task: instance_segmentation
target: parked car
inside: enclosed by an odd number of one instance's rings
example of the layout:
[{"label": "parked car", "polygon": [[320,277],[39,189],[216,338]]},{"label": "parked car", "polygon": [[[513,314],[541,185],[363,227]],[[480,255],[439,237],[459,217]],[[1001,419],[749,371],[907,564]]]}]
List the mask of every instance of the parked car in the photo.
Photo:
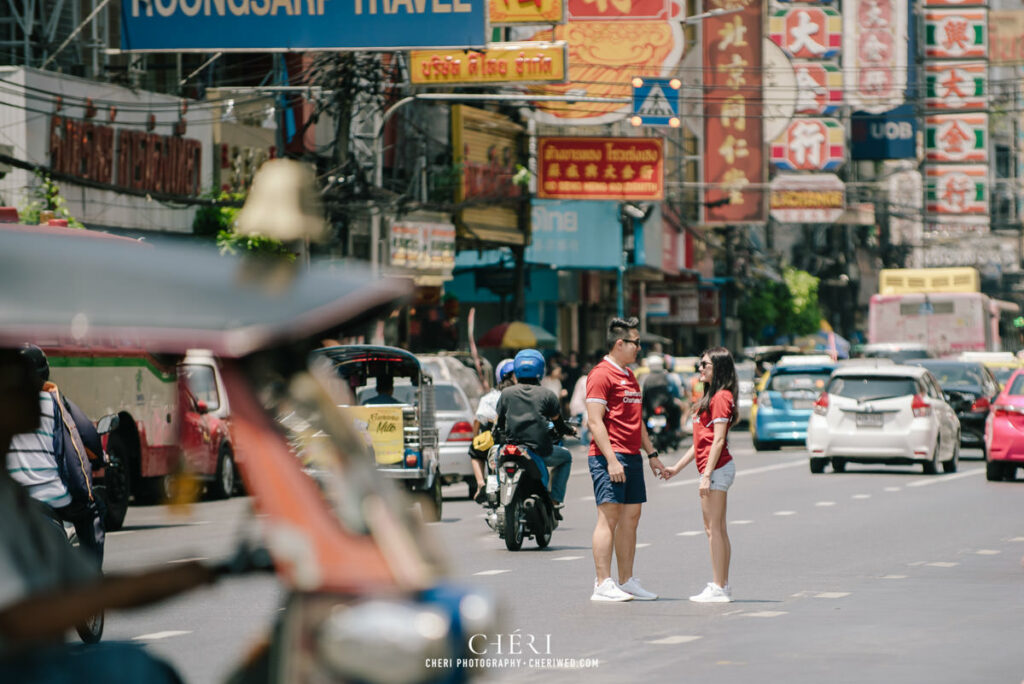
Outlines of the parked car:
[{"label": "parked car", "polygon": [[[463,391],[470,403],[471,408],[474,412],[481,397],[489,389],[484,386],[476,369],[473,358],[468,352],[440,352],[436,354],[418,354],[417,356],[426,372],[431,375],[435,383],[449,383],[458,385]],[[493,371],[490,362],[480,356],[481,371],[484,378],[492,379]]]},{"label": "parked car", "polygon": [[961,446],[969,447],[984,448],[984,435],[986,419],[992,402],[999,393],[999,384],[989,370],[980,362],[934,360],[916,360],[907,362],[928,369],[936,379],[946,396],[946,400],[956,412],[961,424]]},{"label": "parked car", "polygon": [[[458,385],[442,382],[434,384],[435,415],[439,440],[439,470],[443,485],[464,481],[469,485],[471,498],[475,493],[476,481],[472,468],[469,453],[469,446],[473,438],[473,427],[474,413],[464,392]],[[397,384],[394,388],[394,397],[403,403],[411,403],[415,401],[415,387],[410,384]],[[375,394],[375,389],[366,386],[360,390],[356,397],[361,405]]]},{"label": "parked car", "polygon": [[750,361],[745,361],[736,364],[735,368],[738,382],[738,388],[737,409],[738,407],[741,422],[749,422],[751,415],[751,410],[753,403],[754,389],[756,380],[756,366],[754,362]]},{"label": "parked car", "polygon": [[958,466],[960,445],[960,424],[955,412],[946,401],[938,383],[928,370],[919,366],[888,364],[875,367],[853,365],[835,370],[825,390],[816,401],[807,429],[807,445],[811,473],[821,473],[829,461],[836,472],[842,472],[848,462],[893,465],[921,464],[926,474],[938,473],[940,462],[945,473],[955,472]]},{"label": "parked car", "polygon": [[769,372],[755,398],[756,410],[752,415],[750,426],[754,448],[759,451],[776,449],[783,444],[803,444],[807,437],[807,427],[815,401],[824,389],[836,364],[830,357],[819,355],[802,356],[783,356]]},{"label": "parked car", "polygon": [[1017,468],[1024,467],[1024,369],[1016,371],[995,400],[985,423],[986,477],[989,481],[1010,480],[1015,480]]}]

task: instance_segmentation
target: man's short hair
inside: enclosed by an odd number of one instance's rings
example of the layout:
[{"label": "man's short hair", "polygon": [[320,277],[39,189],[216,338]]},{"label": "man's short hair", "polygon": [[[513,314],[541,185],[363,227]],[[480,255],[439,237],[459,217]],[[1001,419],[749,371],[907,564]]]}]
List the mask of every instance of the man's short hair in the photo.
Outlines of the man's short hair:
[{"label": "man's short hair", "polygon": [[376,390],[378,394],[386,392],[387,393],[392,393],[394,389],[394,383],[393,378],[389,375],[378,376],[376,380]]},{"label": "man's short hair", "polygon": [[639,322],[636,317],[624,318],[613,318],[609,324],[607,338],[606,337],[607,346],[610,350],[614,346],[617,341],[628,337],[629,330],[634,330],[639,328]]}]

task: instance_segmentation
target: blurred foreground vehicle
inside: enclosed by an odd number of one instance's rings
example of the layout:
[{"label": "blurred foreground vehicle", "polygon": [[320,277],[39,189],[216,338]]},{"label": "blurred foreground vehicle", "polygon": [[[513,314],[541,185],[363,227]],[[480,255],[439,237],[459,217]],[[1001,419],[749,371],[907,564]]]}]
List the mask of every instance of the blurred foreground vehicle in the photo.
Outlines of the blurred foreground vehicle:
[{"label": "blurred foreground vehicle", "polygon": [[1008,381],[1005,387],[995,399],[985,424],[985,436],[986,476],[989,481],[1015,480],[1018,468],[1024,467],[1024,370],[1018,370]]},{"label": "blurred foreground vehicle", "polygon": [[[493,633],[495,610],[491,598],[444,582],[442,559],[427,530],[412,513],[405,495],[377,473],[362,437],[352,428],[353,418],[336,407],[355,403],[324,356],[311,353],[327,338],[337,338],[387,312],[408,292],[402,283],[376,280],[357,268],[234,258],[201,248],[161,245],[146,250],[130,244],[18,231],[0,231],[0,347],[14,349],[24,341],[49,340],[60,346],[120,344],[178,356],[193,348],[205,348],[220,359],[225,399],[230,402],[240,472],[259,522],[243,527],[234,559],[215,568],[217,574],[253,571],[272,566],[284,589],[283,607],[264,644],[238,670],[232,682],[462,682],[470,672],[459,659],[467,657],[471,636]],[[165,416],[176,439],[170,488],[178,502],[187,502],[198,494],[182,412]],[[316,466],[317,481],[308,476],[290,447],[297,444]],[[177,384],[179,405],[193,398],[183,382]]]},{"label": "blurred foreground vehicle", "polygon": [[921,367],[883,364],[876,367],[854,364],[835,369],[825,390],[816,401],[807,429],[806,447],[810,454],[809,466],[812,473],[821,473],[830,461],[835,472],[843,472],[848,462],[894,465],[921,464],[926,474],[938,474],[940,463],[944,472],[955,472],[958,466],[960,446],[960,425],[955,413],[945,400],[942,391],[929,371]]}]

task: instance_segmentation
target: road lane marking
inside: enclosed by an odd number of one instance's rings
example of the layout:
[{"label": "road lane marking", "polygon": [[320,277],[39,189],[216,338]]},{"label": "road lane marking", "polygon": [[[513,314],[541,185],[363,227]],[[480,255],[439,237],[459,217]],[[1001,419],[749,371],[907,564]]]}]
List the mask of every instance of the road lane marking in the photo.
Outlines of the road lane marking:
[{"label": "road lane marking", "polygon": [[691,531],[686,531],[678,533],[677,532],[677,536],[689,537],[690,536],[702,536],[706,533],[701,530],[689,530]]},{"label": "road lane marking", "polygon": [[496,575],[506,573],[511,571],[506,569],[502,569],[500,570],[491,570],[481,571],[473,574],[476,576],[485,576]]},{"label": "road lane marking", "polygon": [[556,558],[550,560],[555,561],[571,561],[578,560],[583,558],[583,556],[564,556]]},{"label": "road lane marking", "polygon": [[908,487],[921,487],[931,485],[937,483],[946,482],[962,478],[980,474],[985,470],[979,467],[978,469],[970,470],[955,474],[946,474],[941,477],[933,477],[925,479],[917,480],[906,485]]},{"label": "road lane marking", "polygon": [[[748,469],[737,469],[736,476],[745,475],[750,475],[801,466],[806,466],[806,459],[801,460]],[[667,488],[697,484],[700,478],[695,478],[677,482],[670,482],[663,486]]]},{"label": "road lane marking", "polygon": [[596,499],[594,495],[589,495],[591,496],[585,496],[580,498],[581,501],[595,501]]},{"label": "road lane marking", "polygon": [[752,524],[756,521],[750,520],[737,520],[733,521],[729,521],[728,524],[731,525],[743,525]]},{"label": "road lane marking", "polygon": [[1024,537],[1015,537],[1010,539],[1007,541],[1014,542],[1024,542]]},{"label": "road lane marking", "polygon": [[773,513],[773,515],[782,517],[785,516],[790,516],[798,514],[796,511],[788,510],[780,510],[782,511],[777,511]]},{"label": "road lane marking", "polygon": [[870,499],[872,495],[868,494],[856,494],[851,496],[852,499],[857,499],[861,500]]},{"label": "road lane marking", "polygon": [[651,546],[651,543],[637,543],[635,547],[636,549],[645,548]]},{"label": "road lane marking", "polygon": [[880,579],[890,579],[894,580],[903,579],[907,579],[908,577],[907,575],[895,574],[886,575],[881,577]]},{"label": "road lane marking", "polygon": [[907,564],[912,567],[917,566],[922,566],[927,564],[929,562],[925,561],[914,561],[916,562],[911,562]]},{"label": "road lane marking", "polygon": [[109,537],[113,536],[130,534],[139,531],[137,530],[119,530],[121,531],[107,532],[105,533],[105,537]]},{"label": "road lane marking", "polygon": [[1002,552],[998,550],[986,549],[982,549],[975,552],[978,555],[997,555]]},{"label": "road lane marking", "polygon": [[828,507],[835,506],[837,502],[831,501],[820,501],[815,503],[816,508],[817,507]]},{"label": "road lane marking", "polygon": [[677,635],[675,636],[671,636],[656,640],[649,641],[646,643],[657,645],[674,645],[693,642],[702,638],[701,636],[681,635]]},{"label": "road lane marking", "polygon": [[168,564],[195,562],[208,560],[208,557],[193,557],[187,558],[178,559],[167,561]]},{"label": "road lane marking", "polygon": [[951,567],[959,566],[959,562],[931,562],[925,564],[932,567],[952,568]]},{"label": "road lane marking", "polygon": [[896,492],[901,491],[901,487],[894,486],[884,487],[884,491],[889,492]]},{"label": "road lane marking", "polygon": [[827,599],[835,599],[844,598],[851,595],[849,592],[823,592],[814,595],[814,598]]},{"label": "road lane marking", "polygon": [[169,631],[164,631],[141,635],[135,637],[131,640],[139,641],[146,640],[146,641],[157,640],[190,634],[192,631],[178,630],[167,630]]},{"label": "road lane marking", "polygon": [[748,617],[769,618],[778,617],[789,613],[785,611],[758,611],[760,612],[742,613],[741,615]]}]

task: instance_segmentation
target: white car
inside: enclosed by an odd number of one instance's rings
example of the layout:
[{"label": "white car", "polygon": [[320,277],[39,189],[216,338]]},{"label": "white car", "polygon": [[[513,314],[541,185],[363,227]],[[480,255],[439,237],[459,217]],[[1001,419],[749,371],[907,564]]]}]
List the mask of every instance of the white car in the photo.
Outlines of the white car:
[{"label": "white car", "polygon": [[921,464],[926,474],[939,473],[939,464],[946,473],[956,472],[958,466],[960,438],[960,423],[934,377],[923,367],[893,365],[840,367],[834,371],[825,390],[815,403],[808,427],[806,444],[810,457],[811,473],[821,473],[829,461],[836,472],[842,472],[848,462],[893,465]]}]

